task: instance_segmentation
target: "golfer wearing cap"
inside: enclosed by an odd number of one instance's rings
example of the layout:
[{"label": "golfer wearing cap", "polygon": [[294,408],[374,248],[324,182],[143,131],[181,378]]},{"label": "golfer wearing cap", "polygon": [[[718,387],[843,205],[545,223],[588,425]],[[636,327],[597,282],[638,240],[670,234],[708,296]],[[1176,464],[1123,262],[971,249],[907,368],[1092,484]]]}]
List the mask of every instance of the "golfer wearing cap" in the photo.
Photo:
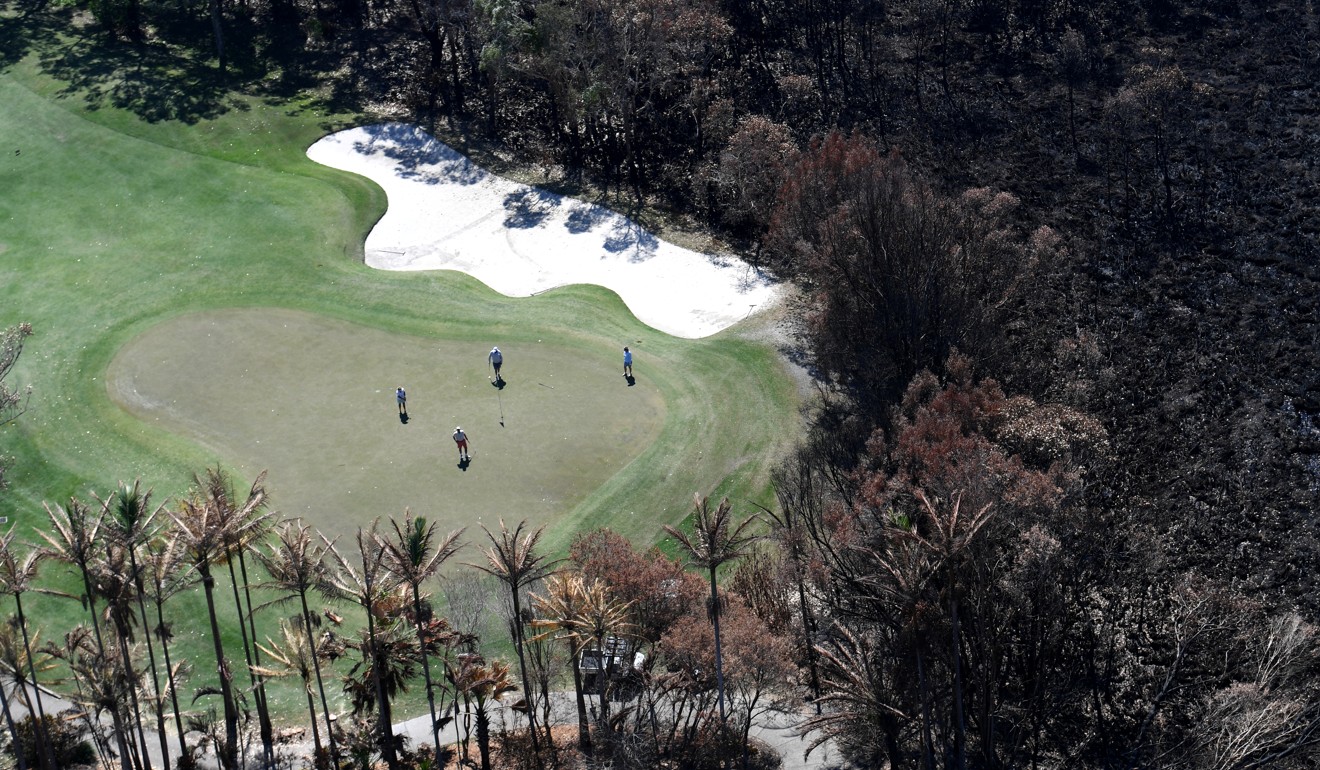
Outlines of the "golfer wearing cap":
[{"label": "golfer wearing cap", "polygon": [[456,443],[460,457],[460,461],[466,461],[470,459],[468,452],[468,442],[467,437],[461,426],[457,426],[453,434],[453,439]]},{"label": "golfer wearing cap", "polygon": [[497,383],[503,381],[500,372],[503,359],[502,354],[498,347],[494,347],[488,355],[488,360],[494,371],[495,379]]}]

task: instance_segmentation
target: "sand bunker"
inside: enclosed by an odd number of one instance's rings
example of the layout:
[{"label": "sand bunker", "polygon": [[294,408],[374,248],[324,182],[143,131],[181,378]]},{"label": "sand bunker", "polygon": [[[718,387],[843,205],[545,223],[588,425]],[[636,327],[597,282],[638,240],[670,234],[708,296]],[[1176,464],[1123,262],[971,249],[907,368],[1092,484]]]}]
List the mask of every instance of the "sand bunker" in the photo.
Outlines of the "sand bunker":
[{"label": "sand bunker", "polygon": [[776,300],[779,289],[763,274],[735,257],[702,254],[662,241],[626,217],[605,208],[504,179],[485,171],[420,128],[404,124],[381,124],[342,131],[319,140],[306,152],[313,161],[371,178],[388,193],[388,211],[365,240],[366,261],[370,266],[391,270],[459,270],[510,296],[529,296],[564,284],[595,283],[615,291],[641,321],[668,334],[695,339],[719,332]]}]

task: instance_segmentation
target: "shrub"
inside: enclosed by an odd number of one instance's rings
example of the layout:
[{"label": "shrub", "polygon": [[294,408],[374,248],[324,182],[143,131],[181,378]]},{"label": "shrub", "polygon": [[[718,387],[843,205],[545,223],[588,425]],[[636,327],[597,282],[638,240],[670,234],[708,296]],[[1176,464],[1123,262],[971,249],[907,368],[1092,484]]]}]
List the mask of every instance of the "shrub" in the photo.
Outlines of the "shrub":
[{"label": "shrub", "polygon": [[[44,720],[45,732],[49,739],[53,758],[57,767],[66,768],[80,766],[94,765],[96,761],[95,749],[83,736],[83,729],[76,721],[76,711],[68,710],[57,715],[45,715]],[[27,767],[36,767],[40,765],[35,716],[30,715],[17,723],[16,728],[18,742],[16,747],[12,738],[7,733],[4,748],[6,753],[17,758],[20,750]]]}]

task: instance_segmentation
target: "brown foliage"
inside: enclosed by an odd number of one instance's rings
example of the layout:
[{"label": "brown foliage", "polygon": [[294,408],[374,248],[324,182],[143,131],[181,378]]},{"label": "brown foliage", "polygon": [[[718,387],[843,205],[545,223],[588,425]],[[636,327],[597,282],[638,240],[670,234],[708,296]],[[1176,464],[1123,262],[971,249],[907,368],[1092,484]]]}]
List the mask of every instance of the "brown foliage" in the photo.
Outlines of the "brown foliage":
[{"label": "brown foliage", "polygon": [[719,157],[719,184],[723,197],[721,211],[725,222],[734,228],[747,227],[759,231],[768,225],[778,191],[789,169],[797,163],[798,150],[789,127],[760,115],[753,115],[742,118]]},{"label": "brown foliage", "polygon": [[[722,643],[726,680],[730,692],[737,693],[741,690],[768,689],[784,685],[793,678],[790,643],[781,636],[775,635],[748,605],[739,599],[732,599],[721,612]],[[715,659],[713,627],[703,610],[695,609],[677,620],[661,640],[659,650],[663,665],[671,671],[681,673],[693,687],[700,689],[715,688]],[[738,695],[733,695],[731,699],[736,709]]]},{"label": "brown foliage", "polygon": [[1018,201],[1011,195],[976,188],[955,199],[939,195],[914,175],[897,154],[883,155],[875,143],[863,136],[834,133],[815,143],[792,170],[782,187],[766,244],[771,266],[804,287],[803,333],[820,369],[856,393],[864,406],[891,399],[921,369],[940,367],[957,346],[979,357],[992,356],[1003,336],[1004,311],[1038,260],[1053,257],[1059,246],[1046,228],[1027,237],[1010,220]]},{"label": "brown foliage", "polygon": [[657,549],[639,552],[623,537],[606,528],[577,536],[570,550],[570,558],[578,565],[586,582],[598,580],[605,584],[616,599],[628,604],[638,637],[651,643],[657,642],[674,621],[698,603],[705,592],[703,580],[685,571],[680,563],[666,557]]}]

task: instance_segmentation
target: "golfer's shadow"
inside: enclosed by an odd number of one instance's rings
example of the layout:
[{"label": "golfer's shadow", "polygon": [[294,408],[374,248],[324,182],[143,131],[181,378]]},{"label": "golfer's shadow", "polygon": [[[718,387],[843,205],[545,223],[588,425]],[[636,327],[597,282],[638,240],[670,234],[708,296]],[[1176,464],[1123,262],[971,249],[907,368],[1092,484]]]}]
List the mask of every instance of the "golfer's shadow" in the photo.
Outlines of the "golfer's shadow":
[{"label": "golfer's shadow", "polygon": [[507,384],[507,382],[501,378],[497,378],[490,383],[496,388],[500,390],[503,390]]},{"label": "golfer's shadow", "polygon": [[402,424],[406,425],[409,421],[409,415],[405,412],[401,412],[399,415],[399,419]]},{"label": "golfer's shadow", "polygon": [[470,458],[463,458],[457,463],[457,467],[465,473],[471,463]]},{"label": "golfer's shadow", "polygon": [[635,386],[636,382],[636,378],[633,375],[629,374],[624,376],[628,386],[631,387]]}]

